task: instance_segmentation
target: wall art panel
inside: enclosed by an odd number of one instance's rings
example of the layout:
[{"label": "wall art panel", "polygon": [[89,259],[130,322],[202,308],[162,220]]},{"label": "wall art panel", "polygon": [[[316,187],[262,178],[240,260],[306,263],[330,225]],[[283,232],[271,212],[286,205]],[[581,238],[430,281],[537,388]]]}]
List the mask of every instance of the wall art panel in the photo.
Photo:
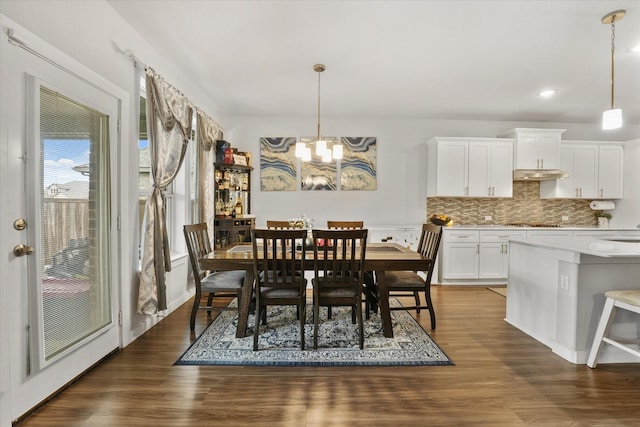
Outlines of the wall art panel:
[{"label": "wall art panel", "polygon": [[342,137],[341,142],[344,147],[343,159],[341,161],[341,169],[340,180],[341,190],[348,191],[369,191],[377,189],[377,137]]},{"label": "wall art panel", "polygon": [[260,140],[260,165],[261,191],[296,191],[297,172],[296,167],[297,160],[295,156],[295,151],[296,137],[262,137]]}]

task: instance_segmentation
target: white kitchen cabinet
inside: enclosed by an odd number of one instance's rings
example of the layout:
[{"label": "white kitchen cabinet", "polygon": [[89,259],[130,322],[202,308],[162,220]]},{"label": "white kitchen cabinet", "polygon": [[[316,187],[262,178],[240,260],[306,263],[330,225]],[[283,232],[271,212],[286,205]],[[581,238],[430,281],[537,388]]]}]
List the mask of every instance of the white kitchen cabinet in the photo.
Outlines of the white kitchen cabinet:
[{"label": "white kitchen cabinet", "polygon": [[599,147],[598,182],[597,198],[610,199],[623,198],[623,174],[624,154],[623,145],[601,144]]},{"label": "white kitchen cabinet", "polygon": [[556,180],[543,181],[540,185],[540,192],[541,198],[556,198],[599,199],[622,198],[623,156],[623,148],[621,144],[601,143],[590,141],[571,141],[571,143],[563,144],[561,150],[561,169],[569,174],[568,178]]},{"label": "white kitchen cabinet", "polygon": [[560,146],[561,136],[565,129],[545,129],[515,128],[499,136],[504,137],[515,138],[514,153],[514,169],[560,169]]},{"label": "white kitchen cabinet", "polygon": [[469,138],[439,137],[428,141],[428,196],[435,197],[512,197],[512,172],[513,140],[493,138]]},{"label": "white kitchen cabinet", "polygon": [[446,229],[443,235],[443,248],[441,260],[441,282],[476,280],[492,280],[499,283],[506,280],[508,273],[509,238],[518,237],[525,237],[526,233],[524,230],[450,230]]},{"label": "white kitchen cabinet", "polygon": [[442,246],[441,267],[441,281],[445,281],[449,279],[477,279],[478,273],[479,251],[479,231],[475,230],[463,230],[443,229]]},{"label": "white kitchen cabinet", "polygon": [[521,230],[493,230],[489,231],[480,231],[479,262],[478,279],[505,279],[508,277],[509,245],[508,239],[518,237],[525,237],[527,231]]},{"label": "white kitchen cabinet", "polygon": [[513,142],[495,141],[488,142],[480,141],[475,141],[469,142],[468,181],[468,196],[475,197],[512,197],[513,191],[513,179],[512,171],[513,159]]},{"label": "white kitchen cabinet", "polygon": [[428,169],[427,196],[434,196],[461,197],[466,195],[468,183],[468,144],[466,140],[455,138],[434,138],[427,143]]}]

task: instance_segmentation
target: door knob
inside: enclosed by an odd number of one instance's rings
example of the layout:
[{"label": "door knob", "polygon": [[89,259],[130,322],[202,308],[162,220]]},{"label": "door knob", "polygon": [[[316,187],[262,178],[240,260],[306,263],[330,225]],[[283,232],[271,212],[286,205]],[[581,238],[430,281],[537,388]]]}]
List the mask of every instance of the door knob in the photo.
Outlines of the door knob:
[{"label": "door knob", "polygon": [[33,247],[27,245],[19,244],[14,247],[13,252],[16,257],[20,257],[25,255],[29,255],[33,253]]}]

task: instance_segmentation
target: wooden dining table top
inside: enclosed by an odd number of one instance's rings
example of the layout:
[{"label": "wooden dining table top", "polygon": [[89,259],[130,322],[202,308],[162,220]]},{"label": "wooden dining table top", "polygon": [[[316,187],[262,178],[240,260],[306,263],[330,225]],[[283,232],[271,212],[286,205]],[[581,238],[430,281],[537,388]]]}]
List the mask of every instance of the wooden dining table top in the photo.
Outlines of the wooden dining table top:
[{"label": "wooden dining table top", "polygon": [[[376,290],[379,300],[379,308],[385,337],[393,337],[393,333],[389,305],[389,294],[386,284],[385,271],[425,271],[433,266],[430,259],[413,250],[395,243],[366,243],[364,270],[376,272]],[[246,274],[241,304],[236,337],[245,337],[249,311],[249,302],[254,279],[253,266],[253,251],[252,242],[234,244],[213,251],[198,260],[203,270],[237,270],[244,269]],[[313,270],[314,253],[312,249],[306,248],[304,270]]]},{"label": "wooden dining table top", "polygon": [[[395,243],[367,243],[365,254],[365,270],[417,270],[424,267],[430,260],[413,250]],[[253,252],[251,243],[237,243],[215,250],[199,259],[201,267],[205,269],[212,270],[248,268],[253,262]],[[313,249],[306,249],[306,260],[313,262]]]}]

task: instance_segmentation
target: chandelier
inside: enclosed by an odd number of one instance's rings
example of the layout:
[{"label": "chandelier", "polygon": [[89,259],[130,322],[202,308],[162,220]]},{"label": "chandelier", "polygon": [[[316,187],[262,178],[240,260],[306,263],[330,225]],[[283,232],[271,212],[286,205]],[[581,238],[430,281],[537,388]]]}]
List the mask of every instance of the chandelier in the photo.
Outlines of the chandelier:
[{"label": "chandelier", "polygon": [[602,128],[605,130],[621,128],[622,124],[622,110],[614,108],[614,65],[615,43],[615,22],[620,20],[625,16],[626,10],[617,10],[608,14],[602,18],[602,24],[611,24],[611,108],[603,112],[603,117]]},{"label": "chandelier", "polygon": [[[320,122],[320,75],[326,68],[324,64],[315,64],[313,67],[314,71],[318,73],[318,87],[317,110],[317,134],[315,139],[305,141],[315,146],[315,155],[320,157],[323,162],[329,162],[332,160],[337,160],[342,158],[343,152],[343,146],[333,139],[323,137],[321,133]],[[301,142],[296,143],[295,156],[302,159],[304,161],[309,161],[313,158],[311,148],[307,146],[304,139],[301,139]]]}]

